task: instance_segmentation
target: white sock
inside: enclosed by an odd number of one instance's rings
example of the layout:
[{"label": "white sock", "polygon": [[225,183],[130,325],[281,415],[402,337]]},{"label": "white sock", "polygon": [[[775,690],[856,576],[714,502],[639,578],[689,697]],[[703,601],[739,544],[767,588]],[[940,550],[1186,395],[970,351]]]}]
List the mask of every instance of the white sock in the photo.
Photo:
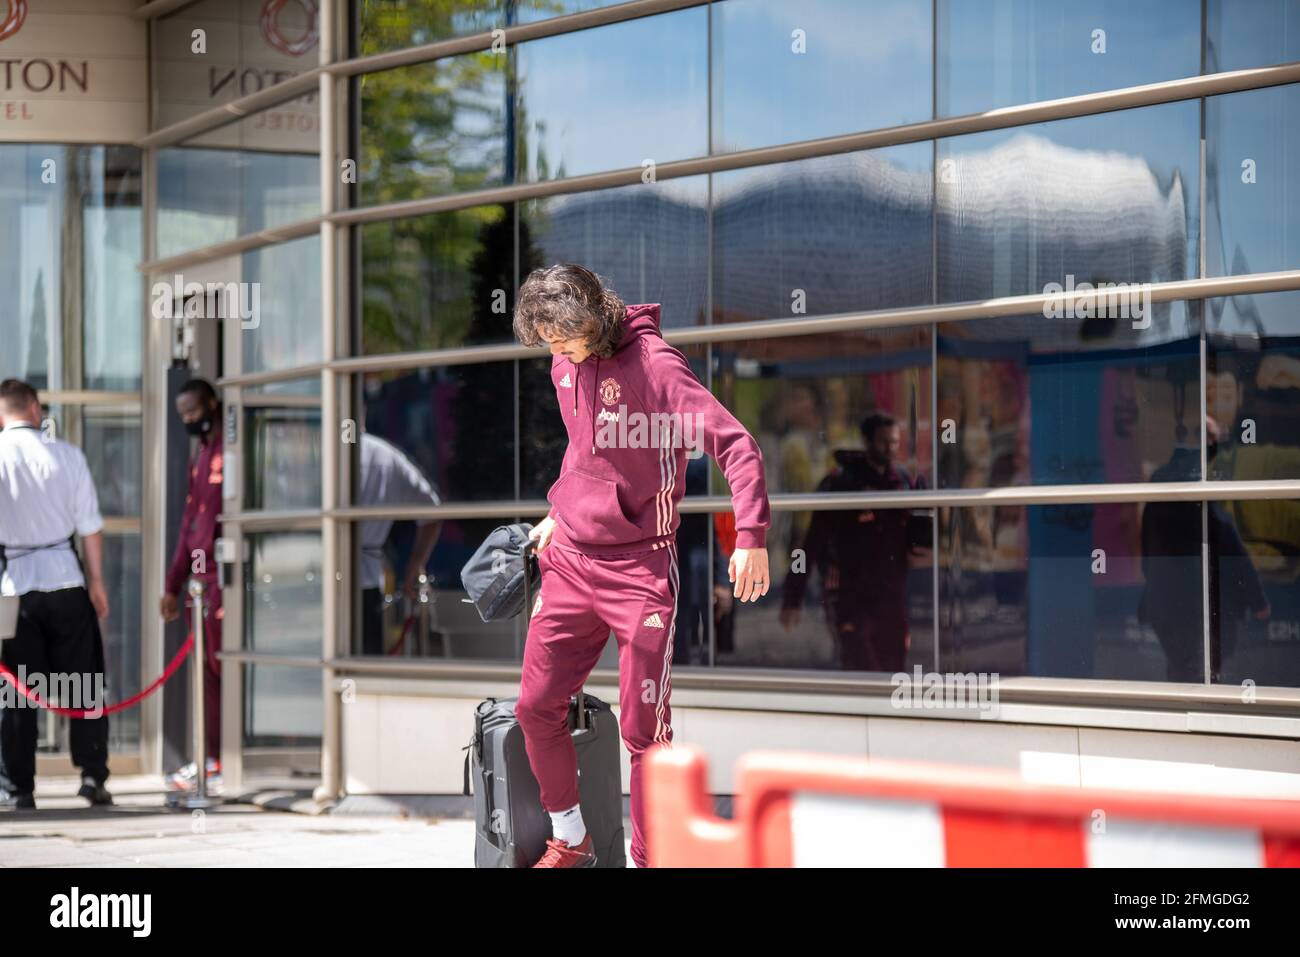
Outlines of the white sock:
[{"label": "white sock", "polygon": [[587,832],[581,815],[580,806],[576,805],[570,809],[560,812],[550,812],[554,838],[563,841],[570,847],[575,847],[585,839]]}]

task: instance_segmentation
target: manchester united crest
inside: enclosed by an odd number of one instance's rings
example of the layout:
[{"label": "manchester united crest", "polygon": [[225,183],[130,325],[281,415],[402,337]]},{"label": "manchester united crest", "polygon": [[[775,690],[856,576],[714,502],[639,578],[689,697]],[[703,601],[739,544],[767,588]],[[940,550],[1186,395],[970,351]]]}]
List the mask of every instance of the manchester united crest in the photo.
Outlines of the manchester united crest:
[{"label": "manchester united crest", "polygon": [[611,377],[601,382],[599,389],[602,402],[606,405],[611,405],[615,404],[619,401],[621,394],[621,390],[620,386],[615,379]]}]

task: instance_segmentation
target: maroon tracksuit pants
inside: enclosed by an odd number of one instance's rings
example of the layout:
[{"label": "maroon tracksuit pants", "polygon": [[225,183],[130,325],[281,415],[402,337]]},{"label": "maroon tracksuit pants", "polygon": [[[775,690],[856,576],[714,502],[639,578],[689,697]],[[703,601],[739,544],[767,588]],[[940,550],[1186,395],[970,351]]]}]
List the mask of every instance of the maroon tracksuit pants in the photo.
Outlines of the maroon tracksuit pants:
[{"label": "maroon tracksuit pants", "polygon": [[523,731],[529,762],[539,784],[542,804],[549,813],[565,810],[579,804],[575,748],[568,727],[568,699],[579,691],[598,660],[612,630],[618,643],[620,731],[631,758],[630,784],[632,831],[631,855],[637,866],[647,866],[642,764],[643,753],[656,743],[669,744],[672,738],[669,701],[674,626],[679,582],[675,544],[633,555],[594,558],[554,541],[538,555],[543,579],[529,623],[516,716]]}]

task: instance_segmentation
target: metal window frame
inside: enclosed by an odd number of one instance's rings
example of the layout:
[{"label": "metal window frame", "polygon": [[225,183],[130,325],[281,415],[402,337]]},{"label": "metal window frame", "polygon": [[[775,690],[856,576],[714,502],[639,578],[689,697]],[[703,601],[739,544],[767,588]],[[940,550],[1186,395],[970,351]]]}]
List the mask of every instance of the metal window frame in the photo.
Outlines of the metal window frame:
[{"label": "metal window frame", "polygon": [[[356,208],[336,181],[336,160],[347,153],[349,80],[362,74],[422,64],[489,48],[496,37],[489,32],[346,60],[347,2],[322,0],[320,64],[270,89],[246,96],[157,130],[136,141],[146,155],[146,261],[139,264],[147,290],[148,277],[315,234],[321,237],[323,355],[317,363],[220,379],[237,397],[242,387],[320,376],[322,436],[333,436],[350,409],[353,377],[369,372],[534,358],[545,353],[508,343],[369,357],[350,355],[350,307],[345,293],[354,279],[347,243],[352,226],[641,183],[640,167],[535,183],[520,183],[446,196]],[[155,259],[156,165],[159,150],[317,90],[321,103],[321,215],[172,256]],[[353,570],[343,554],[354,522],[377,518],[508,518],[547,511],[546,501],[471,502],[399,509],[345,506],[348,481],[336,442],[322,442],[322,509],[297,512],[232,512],[222,517],[237,536],[264,531],[321,530],[326,582],[321,657],[272,655],[227,649],[221,656],[234,667],[250,664],[321,668],[323,687],[322,794],[338,794],[341,781],[339,679],[354,674],[518,679],[518,664],[383,661],[346,656]],[[1059,120],[1197,99],[1220,95],[1300,82],[1300,62],[1171,80],[952,117],[933,116],[924,122],[664,163],[657,167],[657,178],[672,179],[926,141]],[[771,496],[771,509],[930,508],[942,508],[1002,505],[1300,498],[1300,481],[1209,482],[1203,473],[1200,482],[925,490],[898,493],[780,494]],[[683,345],[930,325],[933,337],[939,323],[1037,312],[1046,305],[1093,302],[1098,293],[1003,297],[986,300],[668,330],[665,339]],[[1016,699],[1106,707],[1135,702],[1144,707],[1233,709],[1240,697],[1236,688],[1090,680],[1012,679]],[[875,695],[889,690],[879,678],[729,668],[680,670],[681,687]],[[508,27],[502,36],[508,45],[708,4],[708,0],[634,0],[629,3]],[[1300,290],[1300,270],[1207,279],[1204,269],[1204,215],[1199,278],[1150,285],[1153,301],[1193,300]],[[1300,714],[1300,690],[1258,689],[1269,710],[1288,715]],[[710,495],[683,500],[684,513],[731,510],[729,497]],[[151,19],[189,6],[189,0],[154,0],[134,13]],[[145,407],[146,434],[160,434],[162,410]],[[159,495],[146,499],[146,515],[161,511]],[[146,560],[159,550],[156,542],[145,546]]]},{"label": "metal window frame", "polygon": [[[1300,62],[1295,62],[1161,82],[849,134],[656,164],[656,180],[666,180],[925,141],[1258,89],[1300,82]],[[441,212],[640,184],[643,170],[637,167],[540,182],[513,184],[434,197],[355,208],[324,209],[320,215],[142,264],[137,268],[147,272],[165,272],[226,255],[309,235],[323,223],[356,224],[385,221]],[[248,96],[218,109],[227,123],[299,96],[323,75],[349,73],[315,70],[265,91]],[[174,145],[160,140],[168,131],[186,127],[177,143],[214,127],[189,130],[198,118],[176,124],[137,142],[143,149]],[[270,92],[295,84],[292,94],[264,102]]]}]

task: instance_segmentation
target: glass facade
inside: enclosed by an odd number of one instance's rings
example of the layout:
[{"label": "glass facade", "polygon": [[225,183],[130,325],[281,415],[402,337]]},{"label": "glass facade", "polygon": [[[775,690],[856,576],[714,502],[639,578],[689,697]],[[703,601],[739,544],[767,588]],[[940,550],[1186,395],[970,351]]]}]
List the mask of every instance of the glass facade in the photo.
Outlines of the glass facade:
[{"label": "glass facade", "polygon": [[[966,303],[1100,284],[1146,284],[1297,268],[1293,170],[1297,86],[1279,86],[784,161],[592,191],[562,188],[540,198],[368,221],[353,232],[355,354],[390,360],[348,380],[358,423],[416,476],[412,490],[382,502],[366,491],[351,503],[394,518],[353,522],[353,653],[518,661],[519,628],[482,625],[457,602],[459,563],[494,523],[485,509],[544,499],[565,448],[545,359],[457,360],[455,350],[510,343],[510,294],[534,267],[571,260],[596,270],[629,302],[661,302],[665,330],[772,321],[773,333],[681,345],[697,374],[758,439],[775,505],[769,541],[774,590],[743,609],[728,601],[729,512],[687,510],[679,531],[683,590],[674,660],[686,666],[885,672],[908,666],[1069,679],[1234,682],[1295,686],[1292,544],[1265,540],[1293,501],[1157,500],[1160,486],[1210,480],[1296,478],[1287,398],[1299,293],[1138,303],[1107,301],[1062,316],[1045,310],[801,336],[788,325],[810,317]],[[1175,0],[1149,4],[966,2],[726,0],[527,41],[501,55],[464,54],[352,79],[363,179],[350,198],[364,206],[732,153],[1291,60],[1295,5],[1210,2]],[[456,11],[355,2],[353,52],[373,54],[526,21],[525,5],[465,4]],[[891,491],[1047,490],[1095,486],[1097,502],[888,506]],[[781,495],[875,495],[887,508],[783,507]],[[700,460],[686,473],[687,497],[728,494],[723,475]],[[353,489],[367,490],[375,456],[355,447],[344,458]],[[476,504],[484,517],[436,521],[437,504]],[[864,468],[876,440],[889,444],[886,471]],[[411,367],[402,352],[448,350]],[[1116,486],[1135,488],[1130,502],[1108,500]],[[1254,422],[1249,443],[1228,433]]]},{"label": "glass facade", "polygon": [[[106,663],[105,690],[110,702],[130,696],[141,687],[141,489],[143,462],[141,397],[143,358],[143,285],[135,266],[143,259],[143,156],[138,148],[122,145],[0,144],[0,275],[10,293],[9,308],[0,313],[0,379],[21,378],[37,388],[47,409],[46,432],[80,446],[86,454],[105,520],[103,565],[111,615],[101,624]],[[139,711],[127,711],[110,719],[110,747],[116,752],[136,750],[141,742]],[[67,719],[42,716],[41,741],[49,748],[65,736]]]},{"label": "glass facade", "polygon": [[[868,674],[920,667],[1061,679],[1300,687],[1300,485],[1300,431],[1300,280],[1238,295],[1217,289],[1142,302],[1139,285],[1300,271],[1300,83],[1179,98],[1148,92],[1102,112],[1088,98],[1114,90],[1300,61],[1300,5],[1294,0],[925,0],[712,0],[660,13],[595,0],[288,3],[199,1],[150,20],[149,146],[6,142],[0,149],[0,273],[13,295],[0,320],[0,374],[25,378],[47,395],[53,426],[87,450],[108,527],[110,698],[122,697],[153,677],[154,591],[165,531],[142,519],[162,511],[151,478],[170,413],[151,391],[179,347],[153,326],[144,277],[239,283],[256,320],[236,301],[192,329],[227,404],[227,616],[243,679],[242,740],[247,747],[315,745],[323,737],[322,658],[411,659],[412,674],[436,671],[437,662],[518,664],[524,641],[519,621],[484,625],[463,601],[458,569],[495,525],[539,518],[565,449],[546,358],[515,348],[510,323],[516,289],[532,269],[567,260],[593,268],[629,303],[660,302],[664,329],[708,388],[758,439],[773,500],[771,593],[751,606],[732,603],[725,565],[736,539],[723,475],[692,460],[678,540],[682,585],[673,663],[720,673]],[[538,32],[522,41],[338,67],[328,96],[293,79],[319,66],[330,8],[341,30],[326,58],[376,56],[528,23]],[[1086,307],[987,303],[1086,285],[1119,284],[1139,298]],[[141,723],[128,715],[114,725],[115,748],[137,747]],[[339,162],[339,182],[322,185],[321,141]],[[1033,121],[1010,126],[992,110],[1036,106]],[[576,30],[563,16],[589,12],[603,20]],[[656,175],[663,165],[688,160],[687,175]]]}]

